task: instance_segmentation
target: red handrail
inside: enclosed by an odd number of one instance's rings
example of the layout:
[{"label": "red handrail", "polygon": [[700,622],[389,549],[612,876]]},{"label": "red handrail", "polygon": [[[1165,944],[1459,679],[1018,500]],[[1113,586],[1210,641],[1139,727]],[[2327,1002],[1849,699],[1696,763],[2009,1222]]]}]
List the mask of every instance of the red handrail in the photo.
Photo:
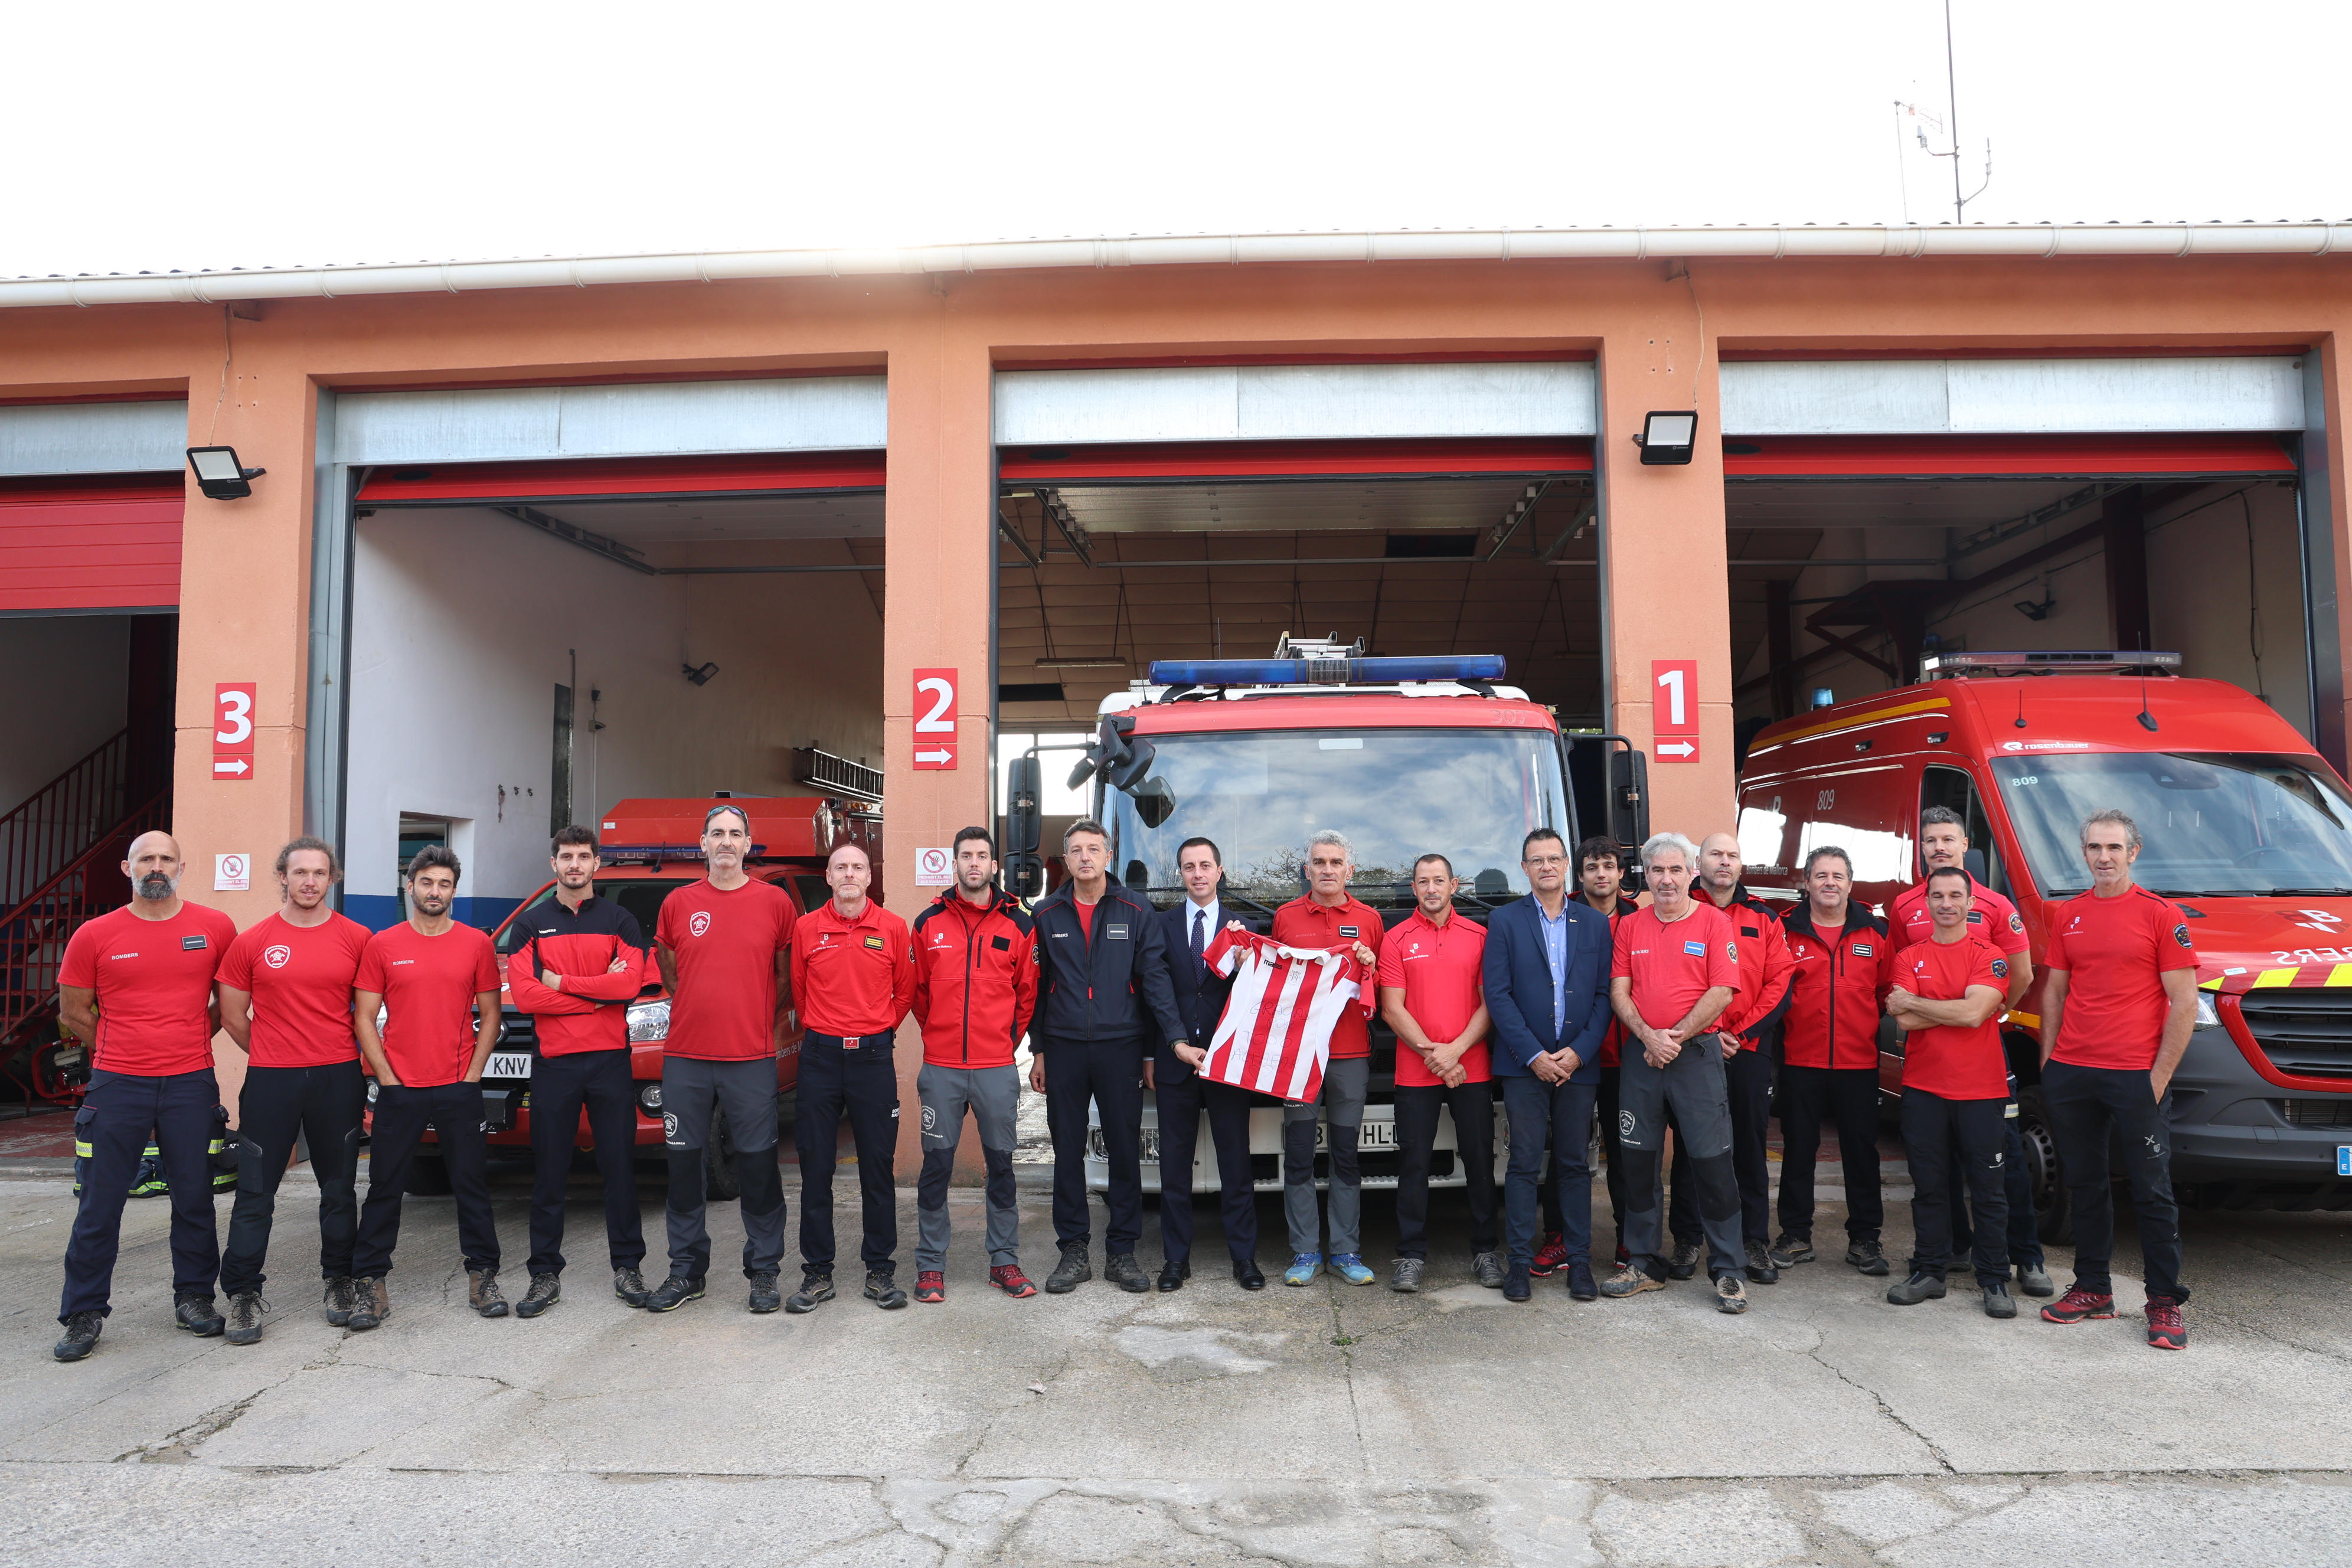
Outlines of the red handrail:
[{"label": "red handrail", "polygon": [[24,902],[122,822],[134,803],[129,798],[130,732],[125,728],[0,818],[0,909],[11,909]]},{"label": "red handrail", "polygon": [[26,897],[0,916],[0,1047],[13,1046],[19,1029],[43,1016],[58,994],[58,974],[66,945],[73,931],[92,917],[128,903],[131,887],[116,867],[137,835],[163,826],[170,794],[161,792],[116,824]]}]

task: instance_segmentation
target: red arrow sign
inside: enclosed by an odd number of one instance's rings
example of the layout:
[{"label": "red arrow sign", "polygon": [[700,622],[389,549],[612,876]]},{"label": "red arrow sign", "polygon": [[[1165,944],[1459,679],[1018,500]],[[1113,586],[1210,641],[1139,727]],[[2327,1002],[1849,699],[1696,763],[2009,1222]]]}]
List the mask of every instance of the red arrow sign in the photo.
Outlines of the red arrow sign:
[{"label": "red arrow sign", "polygon": [[1696,740],[1679,739],[1654,742],[1654,750],[1657,759],[1663,763],[1694,763],[1699,760],[1699,745]]}]

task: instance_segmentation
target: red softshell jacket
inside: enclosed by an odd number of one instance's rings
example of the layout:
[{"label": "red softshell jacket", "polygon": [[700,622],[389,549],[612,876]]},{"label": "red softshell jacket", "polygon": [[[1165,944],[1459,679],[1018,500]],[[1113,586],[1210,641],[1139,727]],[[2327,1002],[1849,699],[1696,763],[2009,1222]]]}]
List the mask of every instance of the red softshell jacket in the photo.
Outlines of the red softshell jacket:
[{"label": "red softshell jacket", "polygon": [[1792,966],[1790,1003],[1784,1022],[1783,1062],[1790,1066],[1876,1070],[1879,1065],[1878,1035],[1884,999],[1893,983],[1894,943],[1884,922],[1856,904],[1849,904],[1846,922],[1834,943],[1825,943],[1814,930],[1810,902],[1799,906],[1784,923],[1783,931]]},{"label": "red softshell jacket", "polygon": [[1766,1042],[1789,1008],[1792,964],[1778,912],[1740,884],[1736,887],[1731,903],[1721,910],[1735,930],[1740,981],[1738,991],[1715,1026],[1716,1032],[1737,1035],[1744,1049],[1754,1050]]},{"label": "red softshell jacket", "polygon": [[1032,918],[1000,889],[985,908],[974,906],[950,888],[917,915],[911,939],[917,976],[912,1013],[922,1031],[925,1061],[945,1067],[978,1068],[1009,1066],[1035,1009],[1038,973]]},{"label": "red softshell jacket", "polygon": [[[551,1056],[627,1047],[625,1007],[643,989],[650,956],[636,919],[612,900],[590,897],[575,913],[552,898],[524,910],[516,920],[530,934],[508,960],[508,998],[516,1008],[533,1016],[541,1054]],[[564,988],[553,991],[540,982],[541,971],[562,976]]]}]

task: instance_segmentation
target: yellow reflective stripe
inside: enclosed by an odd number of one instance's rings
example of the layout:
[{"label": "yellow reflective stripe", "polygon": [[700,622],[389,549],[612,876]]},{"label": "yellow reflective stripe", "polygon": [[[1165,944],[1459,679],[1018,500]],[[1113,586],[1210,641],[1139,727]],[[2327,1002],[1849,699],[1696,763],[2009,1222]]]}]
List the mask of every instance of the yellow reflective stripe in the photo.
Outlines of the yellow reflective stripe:
[{"label": "yellow reflective stripe", "polygon": [[1834,720],[1789,731],[1769,739],[1768,744],[1780,744],[1828,734],[1876,722],[1928,712],[1949,710],[1948,700],[1939,697],[1876,709]]},{"label": "yellow reflective stripe", "polygon": [[2218,977],[2200,983],[2199,989],[2217,991],[2221,987],[2223,982],[2221,977]]},{"label": "yellow reflective stripe", "polygon": [[2352,986],[2352,963],[2340,963],[2333,966],[2325,984],[2331,987]]},{"label": "yellow reflective stripe", "polygon": [[225,1145],[223,1140],[214,1139],[209,1146],[209,1152],[216,1154],[222,1152]]},{"label": "yellow reflective stripe", "polygon": [[89,1158],[93,1157],[93,1146],[88,1142],[77,1141],[75,1147],[75,1153],[78,1158]]},{"label": "yellow reflective stripe", "polygon": [[2299,972],[2298,967],[2276,968],[2262,971],[2252,983],[2252,988],[2282,987],[2291,985]]}]

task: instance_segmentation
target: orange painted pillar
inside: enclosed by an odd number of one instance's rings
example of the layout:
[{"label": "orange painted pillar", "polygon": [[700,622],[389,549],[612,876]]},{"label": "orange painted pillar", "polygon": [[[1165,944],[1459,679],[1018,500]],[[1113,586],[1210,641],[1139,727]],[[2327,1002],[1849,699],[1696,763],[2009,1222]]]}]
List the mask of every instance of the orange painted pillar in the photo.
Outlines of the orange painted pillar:
[{"label": "orange painted pillar", "polygon": [[[2307,399],[2307,412],[2319,414],[2325,430],[2306,432],[2305,440],[2321,442],[2318,453],[2305,452],[2306,482],[2325,489],[2325,494],[2309,498],[2313,512],[2324,511],[2329,525],[2329,560],[2333,569],[2332,605],[2324,619],[2335,631],[2335,649],[2317,648],[2315,665],[2318,689],[2314,693],[2315,708],[2332,692],[2338,698],[2335,726],[2323,714],[2315,743],[2341,767],[2345,765],[2344,741],[2352,735],[2352,440],[2347,440],[2347,417],[2352,417],[2352,368],[2345,361],[2346,333],[2329,332],[2315,345],[2319,396]],[[2323,617],[2314,614],[2314,631],[2318,633]],[[2333,668],[2322,668],[2321,660],[2332,660]],[[2316,597],[2316,584],[2305,589]]]},{"label": "orange painted pillar", "polygon": [[[1601,503],[1608,727],[1648,752],[1652,829],[1680,831],[1695,839],[1734,826],[1733,718],[1725,500],[1715,353],[1703,338],[1690,280],[1677,278],[1658,282],[1649,303],[1604,337],[1598,357],[1600,426],[1595,461]],[[1697,755],[1688,762],[1662,759],[1654,730],[1654,660],[1693,660],[1696,663]],[[1699,415],[1695,455],[1687,466],[1643,466],[1637,442],[1646,411],[1696,408]]]},{"label": "orange painted pillar", "polygon": [[[893,347],[889,359],[883,700],[885,724],[885,903],[909,922],[940,889],[915,885],[917,857],[923,848],[947,850],[961,826],[989,824],[992,579],[995,571],[992,366],[986,345],[943,331]],[[957,721],[953,768],[916,767],[917,749],[938,750],[937,735],[916,736],[915,671],[932,668],[958,671]],[[911,1021],[900,1030],[898,1049],[901,1110],[897,1172],[902,1183],[912,1184],[920,1164],[919,1107],[914,1086],[921,1058],[920,1034]],[[962,1142],[962,1163],[978,1173],[977,1137]]]},{"label": "orange painted pillar", "polygon": [[[316,393],[286,345],[273,356],[265,323],[236,320],[225,384],[218,361],[191,374],[189,445],[234,445],[243,464],[268,469],[241,500],[207,500],[189,478],[183,542],[172,826],[186,859],[182,896],[228,913],[243,929],[278,905],[271,868],[279,847],[301,830]],[[242,776],[215,774],[215,686],[236,681],[255,685],[251,773]],[[245,1059],[223,1037],[215,1042],[224,1101],[234,1110]],[[215,858],[225,853],[247,857],[249,890],[215,891]]]}]

